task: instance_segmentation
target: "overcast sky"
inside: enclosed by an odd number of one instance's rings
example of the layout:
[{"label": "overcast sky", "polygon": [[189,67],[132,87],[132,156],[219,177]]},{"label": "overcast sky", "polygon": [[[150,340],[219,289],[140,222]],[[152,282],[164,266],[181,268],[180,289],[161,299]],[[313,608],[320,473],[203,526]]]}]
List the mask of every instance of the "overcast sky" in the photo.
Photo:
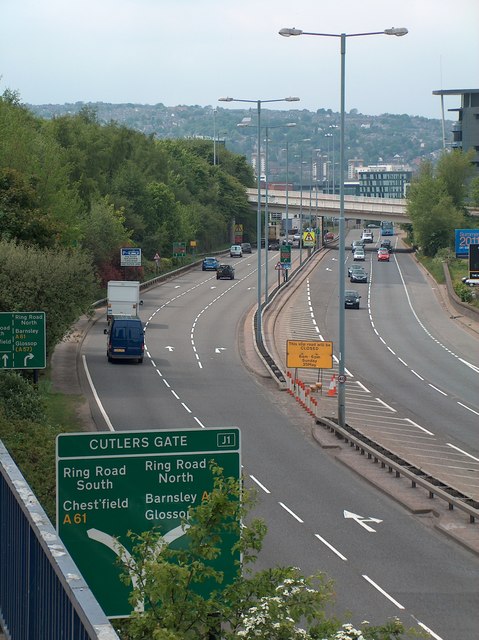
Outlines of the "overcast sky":
[{"label": "overcast sky", "polygon": [[[97,102],[177,105],[226,106],[217,99],[222,96],[263,101],[297,95],[302,102],[272,104],[268,108],[339,109],[340,39],[308,36],[284,38],[277,34],[282,27],[294,27],[307,31],[338,34],[380,31],[390,27],[407,27],[407,37],[375,36],[348,38],[346,61],[346,108],[370,115],[385,113],[441,117],[440,98],[431,94],[434,89],[479,89],[479,0],[87,0],[0,0],[0,94],[7,88],[18,91],[22,102],[33,104],[78,102]],[[458,96],[445,99],[446,109],[460,106]],[[240,104],[231,103],[231,108],[241,108]]]}]

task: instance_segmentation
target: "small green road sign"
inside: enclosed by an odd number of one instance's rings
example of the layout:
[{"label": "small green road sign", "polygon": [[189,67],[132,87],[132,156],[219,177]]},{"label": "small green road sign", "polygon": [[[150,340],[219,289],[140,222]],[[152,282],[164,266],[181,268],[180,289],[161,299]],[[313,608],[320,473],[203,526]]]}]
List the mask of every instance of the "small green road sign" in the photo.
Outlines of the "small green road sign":
[{"label": "small green road sign", "polygon": [[184,242],[174,242],[173,245],[173,256],[176,257],[182,257],[186,256],[186,243]]},{"label": "small green road sign", "polygon": [[280,248],[280,260],[281,264],[286,265],[288,264],[291,265],[291,246],[289,245],[282,245]]},{"label": "small green road sign", "polygon": [[32,312],[0,312],[0,369],[42,369],[46,367],[46,331],[45,312]]},{"label": "small green road sign", "polygon": [[[120,581],[122,570],[119,561],[119,549],[131,552],[130,530],[138,534],[156,528],[171,545],[180,548],[185,545],[187,534],[180,525],[187,517],[189,508],[201,504],[213,488],[214,478],[209,465],[213,461],[222,468],[225,476],[240,479],[241,468],[240,451],[240,432],[238,428],[228,428],[190,429],[170,431],[134,431],[64,434],[58,435],[56,456],[57,476],[57,530],[59,535],[103,609],[108,617],[125,617],[130,615],[132,608],[128,601],[131,590]],[[214,566],[224,571],[224,585],[231,583],[234,577],[239,556],[230,553],[236,539],[230,534],[223,537],[220,556]]]}]

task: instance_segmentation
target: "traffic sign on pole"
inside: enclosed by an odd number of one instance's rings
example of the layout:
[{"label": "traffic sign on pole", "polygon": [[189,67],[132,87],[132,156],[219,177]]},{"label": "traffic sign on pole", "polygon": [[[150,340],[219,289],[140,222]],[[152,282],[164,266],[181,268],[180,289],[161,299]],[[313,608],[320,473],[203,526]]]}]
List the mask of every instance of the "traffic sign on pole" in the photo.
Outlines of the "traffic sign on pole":
[{"label": "traffic sign on pole", "polygon": [[[189,508],[199,505],[206,500],[214,485],[214,476],[210,465],[213,461],[222,468],[225,477],[233,477],[239,481],[241,472],[240,449],[240,432],[238,428],[189,429],[170,431],[130,431],[71,434],[60,434],[57,439],[57,529],[59,535],[108,617],[124,617],[130,615],[132,608],[128,601],[131,590],[120,581],[122,570],[118,557],[122,551],[128,554],[131,550],[130,530],[138,534],[155,528],[172,545],[178,548],[185,547],[188,533],[180,525],[187,519]],[[232,534],[225,534],[220,544],[221,552],[215,566],[224,572],[223,586],[229,584],[236,574],[236,562],[240,559],[230,551],[237,540]]]},{"label": "traffic sign on pole", "polygon": [[45,312],[1,312],[0,317],[0,369],[42,369],[46,367],[46,333]]}]

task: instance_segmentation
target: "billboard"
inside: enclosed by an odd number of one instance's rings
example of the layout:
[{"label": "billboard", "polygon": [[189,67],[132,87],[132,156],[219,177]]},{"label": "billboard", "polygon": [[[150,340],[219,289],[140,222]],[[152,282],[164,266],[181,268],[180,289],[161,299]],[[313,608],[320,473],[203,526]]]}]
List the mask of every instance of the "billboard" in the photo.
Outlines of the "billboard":
[{"label": "billboard", "polygon": [[455,229],[455,249],[456,257],[461,258],[459,257],[468,258],[469,256],[469,246],[472,244],[479,244],[479,229]]}]

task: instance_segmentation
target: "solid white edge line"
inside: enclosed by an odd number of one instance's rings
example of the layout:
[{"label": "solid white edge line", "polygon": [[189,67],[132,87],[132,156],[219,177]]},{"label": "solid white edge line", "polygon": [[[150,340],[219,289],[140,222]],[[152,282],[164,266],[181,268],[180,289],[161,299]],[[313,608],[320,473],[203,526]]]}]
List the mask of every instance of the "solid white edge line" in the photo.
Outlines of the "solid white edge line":
[{"label": "solid white edge line", "polygon": [[299,522],[302,523],[304,523],[304,521],[286,506],[284,503],[280,502],[279,501],[280,506],[281,506],[292,516]]},{"label": "solid white edge line", "polygon": [[466,452],[454,445],[450,443],[446,443],[447,445],[448,446],[456,450],[470,458],[478,462],[479,462],[479,459],[470,454]]},{"label": "solid white edge line", "polygon": [[378,585],[367,576],[368,575],[363,574],[362,577],[367,581],[376,589],[383,595],[399,608],[399,609],[404,610],[404,606],[402,605],[391,596]]},{"label": "solid white edge line", "polygon": [[254,476],[250,474],[250,478],[262,489],[265,493],[270,494],[270,491]]},{"label": "solid white edge line", "polygon": [[82,359],[85,372],[87,379],[96,402],[109,430],[114,432],[115,430],[102,404],[94,386],[89,371],[87,364],[85,355],[82,355]]},{"label": "solid white edge line", "polygon": [[341,559],[344,561],[347,561],[347,558],[336,549],[327,541],[318,534],[314,534],[318,539],[332,551]]}]

